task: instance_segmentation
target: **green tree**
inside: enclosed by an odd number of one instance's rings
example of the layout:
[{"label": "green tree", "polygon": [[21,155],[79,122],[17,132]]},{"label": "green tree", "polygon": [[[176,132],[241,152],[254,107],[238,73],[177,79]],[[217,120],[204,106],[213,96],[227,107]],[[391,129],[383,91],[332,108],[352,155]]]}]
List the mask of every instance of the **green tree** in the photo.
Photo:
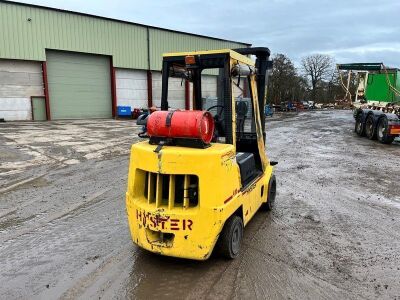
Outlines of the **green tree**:
[{"label": "green tree", "polygon": [[300,89],[298,88],[299,80],[296,69],[293,63],[288,57],[283,54],[276,54],[273,58],[273,68],[271,73],[269,77],[268,90],[268,103],[274,103],[276,104],[282,101],[289,101],[293,100],[295,93],[300,93]]}]

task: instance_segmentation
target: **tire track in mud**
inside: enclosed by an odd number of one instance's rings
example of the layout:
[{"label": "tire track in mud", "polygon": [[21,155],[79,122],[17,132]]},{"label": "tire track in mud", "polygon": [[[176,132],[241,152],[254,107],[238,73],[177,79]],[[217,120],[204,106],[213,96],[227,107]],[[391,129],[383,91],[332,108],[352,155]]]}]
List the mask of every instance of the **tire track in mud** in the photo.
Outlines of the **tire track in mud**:
[{"label": "tire track in mud", "polygon": [[[94,298],[103,298],[107,293],[107,291],[113,290],[114,292],[119,288],[110,289],[116,282],[121,281],[121,277],[128,277],[129,275],[126,268],[133,264],[137,257],[137,249],[135,249],[131,243],[129,243],[117,253],[113,253],[103,260],[87,273],[87,270],[80,272],[83,274],[77,274],[71,286],[65,291],[61,293],[55,293],[58,294],[57,298],[62,299],[75,299],[79,298],[83,299]],[[65,282],[60,285],[61,289],[65,286]]]},{"label": "tire track in mud", "polygon": [[[0,189],[0,197],[5,195],[5,194],[13,191],[19,188],[23,188],[24,186],[32,183],[48,175],[51,169],[54,173],[54,171],[64,168],[58,164],[54,164],[48,168],[50,170],[49,171],[43,172],[38,175],[34,176],[30,178],[21,180],[8,186],[4,188]],[[33,199],[29,201],[24,201],[24,204],[16,208],[14,207],[4,210],[0,213],[0,219],[8,215],[15,213],[15,212],[33,204],[34,203],[40,200],[41,199]]]},{"label": "tire track in mud", "polygon": [[[324,186],[323,190],[316,189],[313,195],[307,197],[302,196],[303,199],[325,199],[326,203],[317,202],[308,204],[303,202],[300,210],[297,205],[296,213],[291,215],[290,222],[283,222],[294,229],[302,223],[304,218],[310,222],[318,221],[309,228],[317,231],[315,240],[312,234],[307,240],[313,243],[318,243],[318,249],[323,251],[323,257],[331,264],[333,269],[338,269],[326,278],[333,276],[338,278],[330,280],[341,281],[344,286],[349,285],[346,282],[350,276],[352,282],[364,287],[365,293],[368,288],[364,277],[360,275],[357,270],[363,265],[363,259],[367,254],[362,244],[369,238],[364,231],[365,227],[364,220],[357,212],[363,211],[364,215],[367,208],[363,202],[357,200],[357,193],[347,187],[341,187],[341,193],[342,197],[327,199],[327,195],[334,195],[335,186]],[[373,231],[376,236],[380,233],[392,234],[385,229],[376,226],[367,229]],[[293,185],[296,191],[301,190],[301,186],[294,183]],[[377,212],[370,215],[378,213],[384,216],[384,212],[381,207]],[[319,211],[323,213],[316,217],[314,211]],[[398,238],[397,233],[393,238]],[[314,255],[321,255],[315,252]],[[353,227],[353,231],[348,229]],[[302,263],[307,265],[307,261]]]},{"label": "tire track in mud", "polygon": [[[40,150],[36,147],[34,147],[26,143],[21,143],[17,140],[3,135],[2,137],[10,142],[15,145],[23,149],[27,149],[40,155],[32,160],[39,159],[40,165],[43,165],[43,161],[40,161],[40,157],[49,159],[45,163],[47,170],[51,170],[55,168],[59,168],[61,166],[68,166],[64,162],[70,158],[60,159],[47,154],[44,150]],[[29,182],[44,176],[47,172],[47,171],[42,174],[31,178],[26,178],[19,180],[13,182],[7,186],[3,186],[0,190],[0,194],[5,193]],[[32,168],[39,165],[39,163],[35,163],[27,167],[32,170]],[[18,173],[22,173],[28,170],[27,169],[18,171]]]},{"label": "tire track in mud", "polygon": [[[229,263],[224,271],[218,276],[218,280],[212,284],[206,293],[203,293],[204,299],[208,298],[227,299],[250,299],[285,298],[290,295],[294,298],[299,297],[299,293],[303,292],[302,297],[306,297],[325,299],[337,299],[338,295],[345,297],[347,291],[330,283],[326,280],[319,277],[309,269],[283,259],[279,259],[272,254],[259,249],[252,245],[257,237],[265,227],[267,222],[274,222],[273,216],[267,214],[267,220],[264,219],[265,215],[261,216],[262,212],[258,212],[256,218],[252,220],[250,226],[246,231],[252,231],[253,237],[249,240],[243,243],[243,249],[239,258]],[[262,260],[263,265],[268,265],[271,269],[263,267],[261,270],[258,264]],[[300,276],[305,277],[301,281],[294,279]],[[292,278],[293,283],[286,280],[288,278]],[[283,289],[282,285],[289,285]],[[318,285],[324,285],[323,289]],[[276,285],[277,281],[281,285]]]},{"label": "tire track in mud", "polygon": [[[83,209],[95,204],[100,201],[99,197],[110,190],[112,188],[107,188],[94,193],[89,196],[83,203],[79,203],[72,206],[64,210],[50,215],[45,219],[40,222],[34,226],[24,229],[18,230],[12,234],[9,234],[6,238],[0,239],[0,243],[4,243],[11,242],[18,237],[30,233],[39,229],[49,224],[50,223],[62,218],[67,217],[78,210]],[[31,205],[33,203],[36,201],[32,201]]]},{"label": "tire track in mud", "polygon": [[[55,218],[63,217],[63,213],[68,213],[68,210],[79,209],[81,204],[93,201],[98,195],[99,191],[105,192],[123,178],[119,174],[117,177],[107,178],[106,172],[110,173],[115,173],[119,171],[119,164],[127,160],[126,156],[114,158],[114,163],[104,162],[103,161],[85,162],[80,165],[75,165],[66,167],[60,166],[54,168],[38,179],[32,182],[28,183],[0,196],[0,202],[4,208],[0,215],[0,234],[6,230],[14,229],[17,233],[20,229],[12,225],[11,219],[25,219],[34,216],[42,226],[47,222],[51,222]],[[34,223],[30,222],[33,224],[24,226],[29,228],[36,227],[38,222]],[[81,165],[88,169],[83,174],[80,170]],[[9,226],[2,226],[3,222],[9,224]]]},{"label": "tire track in mud", "polygon": [[[0,189],[0,194],[4,194],[19,187],[41,178],[45,176],[46,174],[47,173],[42,173],[38,175],[33,177],[21,180],[17,182],[11,184],[5,187]],[[9,214],[7,213],[2,213],[0,216],[0,218],[5,214]]]},{"label": "tire track in mud", "polygon": [[[120,215],[124,211],[115,211],[114,208],[117,203],[109,200],[115,198],[117,191],[108,191],[99,202],[93,201],[85,208],[80,208],[73,213],[64,216],[53,221],[51,226],[46,226],[23,239],[19,238],[10,244],[2,246],[3,250],[8,252],[8,261],[0,273],[1,280],[5,285],[0,290],[0,298],[4,297],[9,298],[18,291],[23,293],[31,291],[32,287],[36,287],[31,292],[36,298],[43,299],[45,295],[52,295],[48,298],[57,298],[64,294],[79,295],[88,287],[99,278],[106,279],[113,265],[117,266],[116,271],[120,272],[118,263],[123,260],[127,263],[132,260],[126,255],[133,247],[131,242],[128,238],[128,230],[124,219],[114,217],[111,221],[107,211],[111,211],[113,215]],[[120,231],[120,221],[124,226],[123,239],[119,238],[120,234],[114,234]],[[29,264],[36,268],[34,272],[30,271]],[[103,226],[104,222],[110,223],[108,227]],[[18,261],[19,256],[23,261]],[[81,280],[85,280],[83,286]],[[10,287],[6,290],[6,284]],[[17,290],[16,285],[20,286]]]}]

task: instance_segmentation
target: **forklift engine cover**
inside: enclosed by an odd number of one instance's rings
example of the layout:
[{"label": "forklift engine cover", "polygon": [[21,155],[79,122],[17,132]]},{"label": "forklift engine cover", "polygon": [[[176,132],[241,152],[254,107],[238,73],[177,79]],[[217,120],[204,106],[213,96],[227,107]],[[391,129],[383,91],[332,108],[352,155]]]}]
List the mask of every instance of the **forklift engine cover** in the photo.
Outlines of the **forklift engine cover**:
[{"label": "forklift engine cover", "polygon": [[211,142],[214,132],[214,120],[210,112],[204,111],[178,111],[157,111],[152,113],[149,117],[147,124],[147,132],[150,137],[179,138],[192,139],[196,139],[208,144]]}]

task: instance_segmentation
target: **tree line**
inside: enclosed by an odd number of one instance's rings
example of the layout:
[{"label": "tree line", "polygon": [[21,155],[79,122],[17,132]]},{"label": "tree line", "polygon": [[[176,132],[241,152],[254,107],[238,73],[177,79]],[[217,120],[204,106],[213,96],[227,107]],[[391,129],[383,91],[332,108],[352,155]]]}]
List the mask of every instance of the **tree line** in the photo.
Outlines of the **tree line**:
[{"label": "tree line", "polygon": [[[273,56],[273,68],[269,75],[267,98],[267,103],[278,104],[282,102],[294,102],[298,101],[311,100],[317,103],[332,103],[339,100],[343,100],[346,94],[341,84],[341,80],[347,84],[347,79],[345,76],[340,79],[340,75],[337,71],[333,58],[331,56],[322,54],[314,54],[303,58],[299,68],[296,68],[290,58],[283,54],[277,54]],[[355,82],[352,82],[350,86],[354,87]]]}]

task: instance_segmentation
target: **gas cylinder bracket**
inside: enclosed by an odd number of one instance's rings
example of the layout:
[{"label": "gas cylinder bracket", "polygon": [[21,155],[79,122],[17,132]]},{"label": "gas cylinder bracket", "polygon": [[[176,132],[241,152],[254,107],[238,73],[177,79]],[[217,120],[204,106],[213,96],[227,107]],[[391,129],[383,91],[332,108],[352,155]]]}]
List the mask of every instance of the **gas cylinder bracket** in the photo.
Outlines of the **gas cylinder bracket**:
[{"label": "gas cylinder bracket", "polygon": [[166,127],[170,127],[171,125],[172,117],[175,111],[170,111],[172,112],[169,112],[166,118]]},{"label": "gas cylinder bracket", "polygon": [[166,144],[165,141],[160,141],[155,150],[154,151],[155,153],[159,153],[162,149],[162,147]]}]

